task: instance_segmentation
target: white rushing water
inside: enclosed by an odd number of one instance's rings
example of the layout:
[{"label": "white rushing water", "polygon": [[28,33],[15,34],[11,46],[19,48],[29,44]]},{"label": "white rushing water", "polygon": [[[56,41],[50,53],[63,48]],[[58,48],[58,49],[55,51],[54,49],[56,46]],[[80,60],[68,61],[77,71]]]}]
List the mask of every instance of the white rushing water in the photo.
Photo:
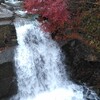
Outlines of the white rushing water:
[{"label": "white rushing water", "polygon": [[[45,33],[40,29],[39,25],[40,24],[36,21],[32,22],[20,23],[22,22],[16,23],[16,27],[18,44],[19,44],[16,50],[15,55],[15,61],[17,77],[18,85],[18,94],[11,99],[12,100],[85,100],[84,96],[83,95],[83,88],[76,85],[69,81],[68,81],[66,72],[65,71],[64,66],[62,63],[62,54],[60,49],[56,42],[53,41],[49,35],[49,33]],[[92,100],[96,100],[98,99],[94,99]]]},{"label": "white rushing water", "polygon": [[3,0],[6,2],[12,3],[17,1],[19,0]]},{"label": "white rushing water", "polygon": [[6,3],[11,4],[15,6],[19,4],[20,4],[21,1],[19,0],[4,0],[5,2]]}]

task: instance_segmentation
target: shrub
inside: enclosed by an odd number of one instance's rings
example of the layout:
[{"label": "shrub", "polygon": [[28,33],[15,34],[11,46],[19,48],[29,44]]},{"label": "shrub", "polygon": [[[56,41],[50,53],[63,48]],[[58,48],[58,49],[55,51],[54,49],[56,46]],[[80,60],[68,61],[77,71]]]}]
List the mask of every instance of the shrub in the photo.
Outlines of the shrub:
[{"label": "shrub", "polygon": [[60,27],[60,29],[64,27],[65,24],[70,22],[69,19],[69,14],[70,16],[68,9],[68,0],[25,0],[24,4],[24,8],[28,11],[28,13],[34,14],[38,14],[39,15],[39,19],[42,23],[42,28],[46,31],[51,32],[51,33],[59,29]]}]

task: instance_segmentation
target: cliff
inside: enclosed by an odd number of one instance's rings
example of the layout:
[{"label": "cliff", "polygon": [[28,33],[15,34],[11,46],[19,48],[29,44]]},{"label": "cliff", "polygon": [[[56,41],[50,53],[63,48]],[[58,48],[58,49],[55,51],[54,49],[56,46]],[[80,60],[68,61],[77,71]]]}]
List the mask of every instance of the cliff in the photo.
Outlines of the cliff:
[{"label": "cliff", "polygon": [[17,44],[16,39],[16,31],[13,23],[14,17],[12,12],[4,7],[3,8],[0,4],[0,100],[6,100],[7,97],[8,99],[8,97],[13,95],[16,94],[17,90],[17,86],[16,77],[14,63],[13,56],[14,58],[14,48],[16,47],[13,47]]}]

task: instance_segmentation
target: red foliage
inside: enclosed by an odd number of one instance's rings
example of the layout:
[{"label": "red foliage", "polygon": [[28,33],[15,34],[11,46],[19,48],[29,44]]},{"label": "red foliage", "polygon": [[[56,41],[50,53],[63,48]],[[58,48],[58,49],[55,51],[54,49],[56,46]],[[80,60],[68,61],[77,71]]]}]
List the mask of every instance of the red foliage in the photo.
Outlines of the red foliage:
[{"label": "red foliage", "polygon": [[59,29],[59,28],[63,28],[65,23],[69,23],[69,17],[68,4],[68,0],[25,0],[24,4],[24,8],[29,12],[27,13],[36,14],[40,15],[40,19],[42,19],[42,28],[46,31],[53,32]]},{"label": "red foliage", "polygon": [[[81,5],[79,4],[82,4],[80,0],[76,1],[78,0],[67,1],[69,0],[25,0],[24,3],[24,7],[28,12],[29,13],[33,14],[37,14],[39,15],[39,19],[38,19],[42,24],[42,29],[44,29],[44,31],[47,31],[52,33],[51,37],[57,41],[60,41],[70,39],[77,39],[85,43],[86,44],[90,44],[89,41],[85,40],[78,32],[79,28],[80,30],[81,17],[83,14],[80,8],[83,8],[79,6]],[[68,31],[66,30],[71,30],[71,33],[69,34],[65,33]],[[70,4],[70,9],[68,6],[68,1]],[[69,21],[69,17],[70,15],[70,19]],[[70,11],[68,10],[69,8],[70,10]],[[72,8],[75,7],[74,9]]]}]

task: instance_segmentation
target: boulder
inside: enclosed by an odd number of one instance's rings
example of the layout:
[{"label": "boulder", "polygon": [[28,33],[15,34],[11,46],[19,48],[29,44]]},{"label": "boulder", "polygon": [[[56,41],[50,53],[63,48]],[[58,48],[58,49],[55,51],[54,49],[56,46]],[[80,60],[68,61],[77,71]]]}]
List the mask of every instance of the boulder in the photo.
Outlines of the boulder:
[{"label": "boulder", "polygon": [[6,100],[6,98],[8,98],[12,96],[17,93],[17,85],[16,76],[14,63],[13,59],[14,55],[14,49],[16,48],[13,47],[8,49],[7,49],[1,52],[0,55],[0,100]]},{"label": "boulder", "polygon": [[8,47],[11,46],[9,47],[16,45],[17,44],[16,39],[16,31],[14,25],[10,25],[12,24],[8,25],[0,25],[0,48],[4,47]]},{"label": "boulder", "polygon": [[10,62],[14,61],[14,53],[15,47],[12,47],[8,48],[0,52],[0,64],[7,63],[5,62]]},{"label": "boulder", "polygon": [[66,56],[65,63],[69,66],[65,68],[67,69],[65,70],[69,70],[69,76],[71,80],[79,84],[85,84],[90,87],[92,87],[100,96],[100,62],[99,58],[92,48],[89,47],[80,41],[78,40],[70,40],[72,41],[68,41],[65,45],[62,46],[62,50],[65,56]]},{"label": "boulder", "polygon": [[[8,9],[2,5],[0,5],[0,16],[1,14],[0,19],[0,100],[10,100],[7,98],[9,98],[15,94],[17,93],[17,85],[16,76],[14,62],[14,54],[15,46],[17,45],[16,36],[16,32],[15,27],[13,23],[14,18],[13,13],[14,12],[12,12]],[[2,1],[2,0],[0,1],[1,3]]]},{"label": "boulder", "polygon": [[5,2],[4,1],[4,0],[0,0],[0,4]]},{"label": "boulder", "polygon": [[6,98],[13,95],[17,93],[17,87],[16,76],[14,70],[14,66],[12,62],[5,62],[7,63],[0,64],[0,100],[1,100],[1,99],[6,97]]}]

